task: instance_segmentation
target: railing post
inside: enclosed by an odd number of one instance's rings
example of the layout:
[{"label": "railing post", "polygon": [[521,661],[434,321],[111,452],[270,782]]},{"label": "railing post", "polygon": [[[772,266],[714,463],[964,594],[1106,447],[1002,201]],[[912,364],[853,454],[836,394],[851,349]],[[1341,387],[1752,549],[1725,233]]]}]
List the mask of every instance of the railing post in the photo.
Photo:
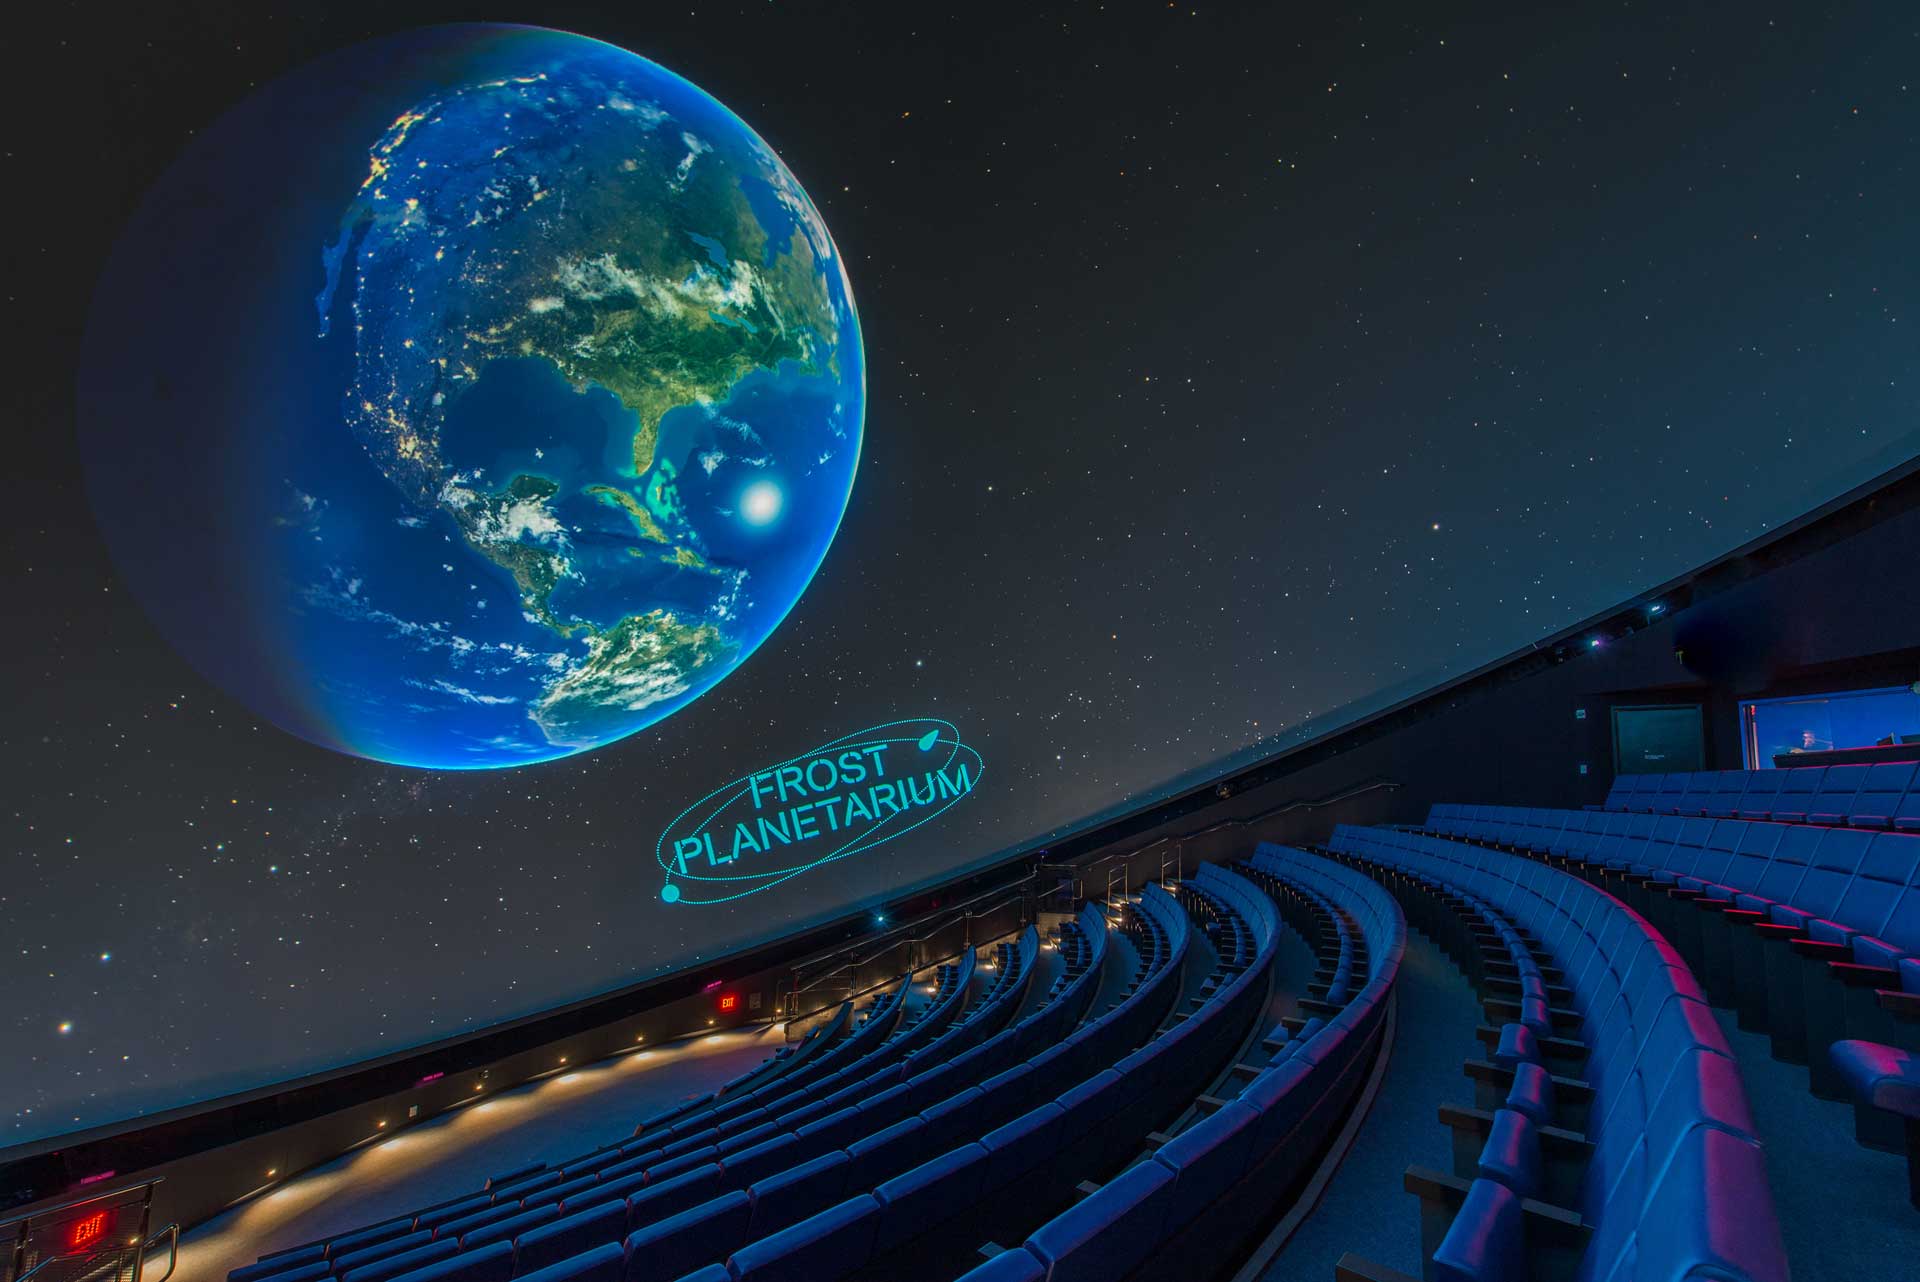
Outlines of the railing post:
[{"label": "railing post", "polygon": [[151,1207],[156,1185],[149,1184],[145,1189],[141,1207],[140,1226],[135,1247],[132,1274],[132,1282],[140,1282],[149,1238],[151,1231]]}]

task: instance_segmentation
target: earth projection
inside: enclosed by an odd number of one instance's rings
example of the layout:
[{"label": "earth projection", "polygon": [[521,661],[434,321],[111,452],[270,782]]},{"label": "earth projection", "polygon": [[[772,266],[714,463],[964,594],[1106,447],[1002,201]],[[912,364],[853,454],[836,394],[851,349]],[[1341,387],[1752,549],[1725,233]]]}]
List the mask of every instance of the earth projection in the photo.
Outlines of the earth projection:
[{"label": "earth projection", "polygon": [[850,493],[863,431],[864,367],[859,329],[842,264],[817,210],[773,150],[709,95],[644,58],[587,38],[535,28],[476,25],[431,28],[346,49],[271,84],[200,133],[145,198],[111,256],[91,309],[78,397],[91,500],[120,572],[168,639],[201,670],[280,727],[342,752],[435,769],[513,766],[587,750],[647,727],[710,690],[771,634],[807,587],[837,530]]}]

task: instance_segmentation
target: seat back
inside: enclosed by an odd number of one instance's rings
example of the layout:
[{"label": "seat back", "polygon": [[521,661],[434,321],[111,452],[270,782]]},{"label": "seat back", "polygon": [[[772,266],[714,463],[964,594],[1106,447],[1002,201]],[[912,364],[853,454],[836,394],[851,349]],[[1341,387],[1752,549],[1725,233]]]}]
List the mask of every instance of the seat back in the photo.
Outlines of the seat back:
[{"label": "seat back", "polygon": [[[1920,958],[1920,834],[1886,833],[1877,835],[1856,882],[1867,876],[1869,868],[1873,869],[1888,902],[1882,920],[1868,932],[1896,952],[1911,958]],[[1902,983],[1910,991],[1916,991],[1912,984]]]},{"label": "seat back", "polygon": [[1707,882],[1726,883],[1729,866],[1750,824],[1746,821],[1737,819],[1723,819],[1714,822],[1712,831],[1692,870],[1684,874]]},{"label": "seat back", "polygon": [[1920,838],[1886,833],[1871,835],[1871,844],[1830,915],[1832,921],[1899,947],[1896,941],[1886,940],[1883,933],[1899,911],[1902,898],[1915,877],[1920,875]]},{"label": "seat back", "polygon": [[1871,766],[1849,810],[1847,822],[1853,826],[1883,829],[1891,827],[1904,799],[1914,783],[1919,766],[1914,763],[1884,763]]},{"label": "seat back", "polygon": [[1824,825],[1845,824],[1859,793],[1872,767],[1868,765],[1842,765],[1828,768],[1808,805],[1806,821]]},{"label": "seat back", "polygon": [[1750,822],[1739,838],[1739,846],[1730,859],[1720,883],[1736,891],[1751,892],[1759,885],[1787,828],[1782,824]]},{"label": "seat back", "polygon": [[1712,818],[1732,818],[1738,815],[1743,797],[1749,781],[1749,772],[1741,769],[1716,772],[1713,787],[1703,809],[1705,815]]},{"label": "seat back", "polygon": [[1638,775],[1619,775],[1612,781],[1603,809],[1609,810],[1626,809],[1632,793],[1637,789]]},{"label": "seat back", "polygon": [[1799,767],[1787,770],[1779,792],[1773,803],[1773,818],[1780,822],[1805,823],[1827,771],[1827,767]]},{"label": "seat back", "polygon": [[1788,771],[1772,769],[1764,769],[1750,772],[1741,800],[1738,817],[1750,820],[1772,820],[1773,810]]},{"label": "seat back", "polygon": [[1792,903],[1806,870],[1813,862],[1824,834],[1818,829],[1807,826],[1783,825],[1771,860],[1749,893],[1762,899],[1778,903]]},{"label": "seat back", "polygon": [[1708,771],[1698,771],[1687,774],[1684,789],[1673,809],[1674,813],[1685,815],[1699,815],[1704,813],[1714,791],[1716,772]]},{"label": "seat back", "polygon": [[1828,917],[1835,913],[1849,884],[1853,879],[1874,839],[1874,834],[1860,830],[1836,828],[1826,830],[1799,886],[1786,904],[1794,910],[1815,917]]}]

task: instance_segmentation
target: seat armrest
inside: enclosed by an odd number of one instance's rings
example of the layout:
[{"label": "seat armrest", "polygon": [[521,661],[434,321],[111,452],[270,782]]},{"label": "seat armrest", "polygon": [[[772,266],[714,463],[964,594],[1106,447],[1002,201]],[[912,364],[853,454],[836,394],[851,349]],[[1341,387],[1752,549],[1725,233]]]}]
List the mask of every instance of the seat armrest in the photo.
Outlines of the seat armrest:
[{"label": "seat armrest", "polygon": [[1794,938],[1789,940],[1789,944],[1799,955],[1815,958],[1823,958],[1833,961],[1851,957],[1852,953],[1850,945],[1820,941],[1808,938]]},{"label": "seat armrest", "polygon": [[1336,1263],[1334,1272],[1335,1282],[1422,1282],[1419,1278],[1372,1262],[1352,1252],[1342,1255]]},{"label": "seat armrest", "polygon": [[[1724,916],[1730,919],[1745,920],[1751,922],[1764,923],[1766,919],[1766,914],[1760,910],[1743,909],[1733,906],[1732,901],[1718,901],[1727,905],[1721,910]],[[1710,903],[1710,901],[1700,901],[1704,903]]]},{"label": "seat armrest", "polygon": [[1420,1197],[1423,1202],[1431,1201],[1445,1205],[1452,1211],[1456,1210],[1466,1197],[1471,1182],[1431,1168],[1410,1164],[1403,1173],[1403,1185],[1406,1191]]},{"label": "seat armrest", "polygon": [[1793,924],[1778,923],[1763,920],[1752,922],[1754,930],[1764,938],[1790,941],[1800,937],[1801,926]]},{"label": "seat armrest", "polygon": [[1899,983],[1899,973],[1893,969],[1869,966],[1848,961],[1829,961],[1829,975],[1847,987],[1860,987],[1879,988]]},{"label": "seat armrest", "polygon": [[1494,1114],[1484,1110],[1447,1104],[1441,1104],[1438,1110],[1439,1121],[1455,1130],[1469,1131],[1484,1137],[1490,1133],[1494,1120]]},{"label": "seat armrest", "polygon": [[1876,997],[1880,1007],[1903,1019],[1920,1022],[1920,994],[1910,993],[1900,990],[1881,989],[1876,991]]}]

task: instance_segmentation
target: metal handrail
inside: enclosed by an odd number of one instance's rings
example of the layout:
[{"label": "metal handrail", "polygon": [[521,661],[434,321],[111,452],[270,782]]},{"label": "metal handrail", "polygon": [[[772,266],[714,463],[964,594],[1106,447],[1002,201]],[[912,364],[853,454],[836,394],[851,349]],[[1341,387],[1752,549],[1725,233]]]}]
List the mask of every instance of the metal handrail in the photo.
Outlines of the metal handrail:
[{"label": "metal handrail", "polygon": [[177,1222],[171,1222],[141,1245],[139,1259],[136,1267],[135,1282],[149,1282],[144,1277],[144,1264],[146,1256],[163,1237],[169,1239],[169,1260],[166,1272],[151,1282],[168,1282],[177,1268],[180,1229]]},{"label": "metal handrail", "polygon": [[[133,1274],[134,1282],[148,1282],[143,1275],[145,1258],[163,1238],[168,1240],[169,1260],[166,1272],[150,1282],[168,1282],[177,1268],[180,1227],[173,1221],[138,1245]],[[75,1257],[60,1255],[48,1255],[17,1278],[14,1282],[26,1282],[47,1267]],[[120,1246],[94,1253],[85,1257],[87,1264],[104,1256],[122,1255],[136,1248],[128,1246]]]},{"label": "metal handrail", "polygon": [[152,1187],[164,1182],[165,1177],[154,1177],[125,1184],[104,1192],[89,1194],[47,1207],[38,1208],[0,1221],[0,1231],[12,1228],[22,1222],[45,1219],[96,1202],[115,1199],[140,1191],[150,1191]]},{"label": "metal handrail", "polygon": [[[171,1277],[177,1265],[177,1224],[171,1224],[154,1237],[147,1237],[155,1189],[164,1177],[155,1177],[61,1202],[52,1206],[26,1212],[0,1222],[0,1232],[13,1229],[12,1262],[8,1272],[14,1282],[26,1282],[58,1263],[79,1268],[81,1278],[97,1278],[109,1273],[116,1278],[130,1262],[132,1282],[139,1282],[146,1251],[163,1237],[172,1234],[172,1258],[161,1282]],[[139,1209],[139,1235],[124,1245],[104,1246],[84,1254],[58,1250],[48,1251],[30,1267],[22,1269],[35,1236],[35,1226],[52,1227],[73,1212],[104,1203],[128,1204],[137,1196]]]},{"label": "metal handrail", "polygon": [[1403,786],[1399,780],[1380,778],[1319,799],[1290,801],[1247,816],[1225,818],[1205,827],[1181,834],[1170,834],[1125,852],[1115,852],[1090,861],[1081,867],[1089,871],[1113,860],[1122,859],[1130,860],[1167,843],[1183,843],[1223,829],[1246,827],[1298,809],[1315,809],[1334,804],[1383,788],[1397,789]]},{"label": "metal handrail", "polygon": [[[905,923],[881,937],[887,942],[879,943],[870,937],[849,945],[813,962],[802,963],[794,968],[796,982],[792,990],[796,994],[808,991],[837,974],[865,963],[900,945],[925,942],[943,929],[957,922],[973,920],[1024,896],[1026,883],[1034,879],[1035,871],[1030,871],[1017,882],[991,889],[965,902],[941,909],[914,922]],[[823,964],[845,956],[848,950],[871,944],[872,951],[851,957],[803,984],[798,979],[810,966]],[[904,937],[899,933],[936,918],[939,922],[922,935]],[[989,908],[976,910],[973,905],[997,896],[1002,898]]]},{"label": "metal handrail", "polygon": [[[924,943],[943,930],[956,924],[967,923],[1025,898],[1027,893],[1026,884],[1034,878],[1035,872],[1030,872],[1016,883],[987,891],[962,904],[949,907],[898,928],[870,951],[852,956],[832,968],[800,983],[801,968],[796,967],[786,1000],[791,1003],[787,1016],[789,1020],[807,1018],[827,1008],[822,1006],[806,1012],[799,1010],[803,995],[839,977],[847,977],[849,984],[848,1000],[860,995],[851,991],[851,972],[902,946],[909,948],[909,969],[918,969],[911,961],[913,945]],[[937,920],[936,924],[921,935],[904,935],[900,933],[922,923]],[[840,953],[819,960],[823,963],[847,952],[844,948]],[[996,901],[984,908],[977,906],[988,898]],[[884,986],[884,981],[866,990]],[[919,965],[932,964],[925,960]]]}]

